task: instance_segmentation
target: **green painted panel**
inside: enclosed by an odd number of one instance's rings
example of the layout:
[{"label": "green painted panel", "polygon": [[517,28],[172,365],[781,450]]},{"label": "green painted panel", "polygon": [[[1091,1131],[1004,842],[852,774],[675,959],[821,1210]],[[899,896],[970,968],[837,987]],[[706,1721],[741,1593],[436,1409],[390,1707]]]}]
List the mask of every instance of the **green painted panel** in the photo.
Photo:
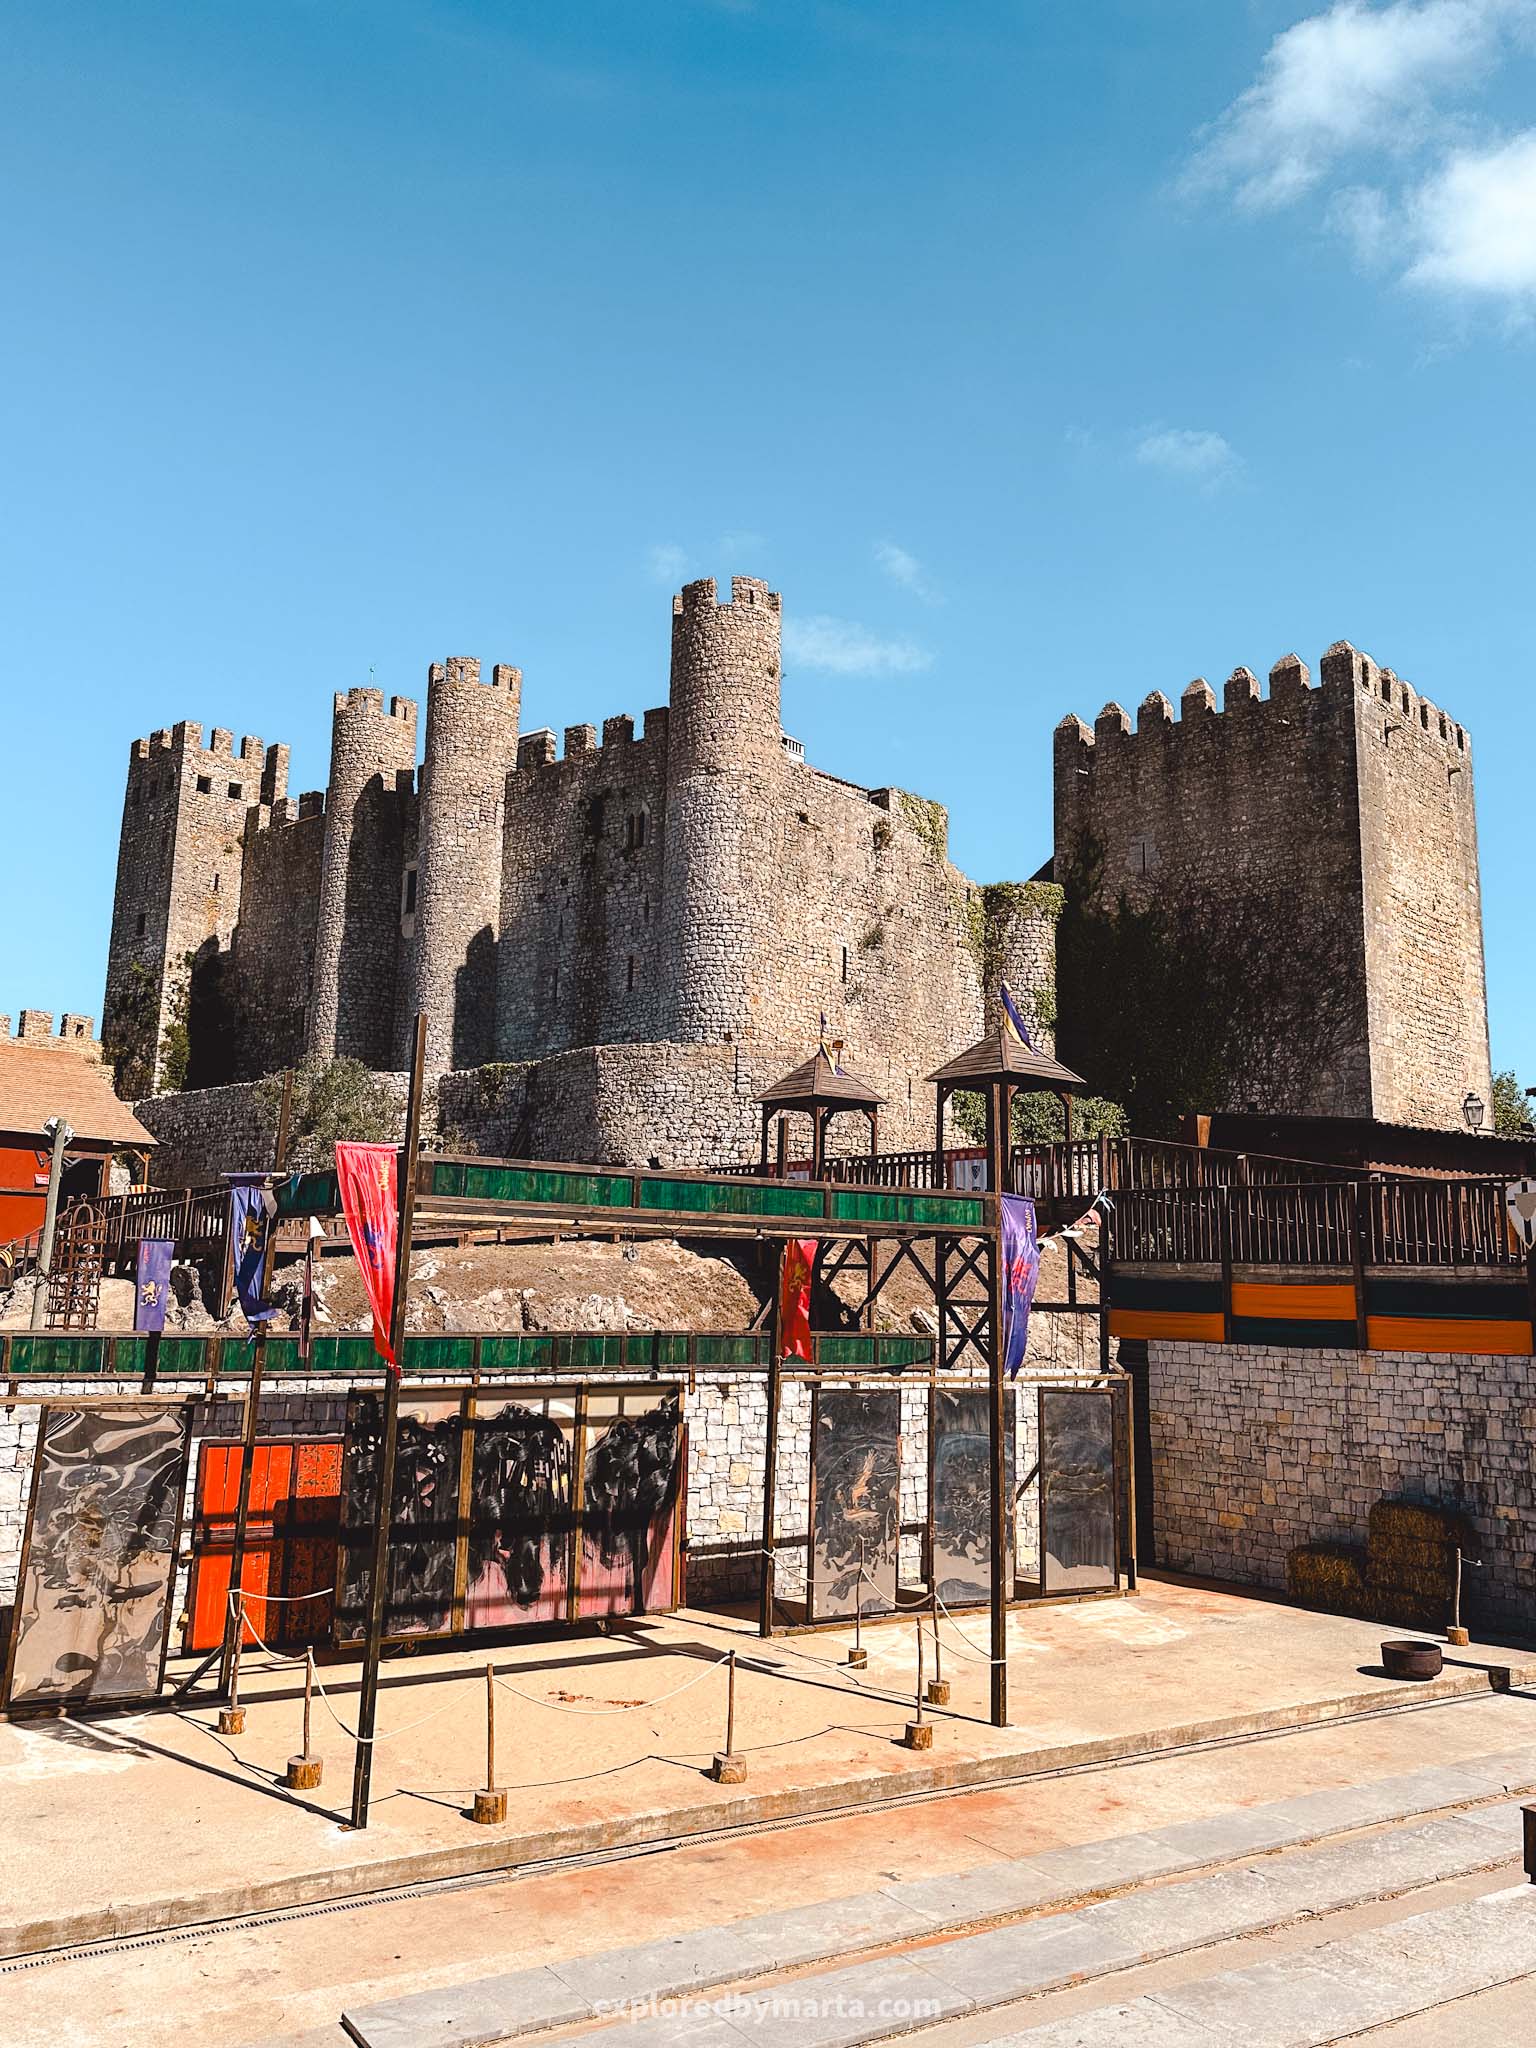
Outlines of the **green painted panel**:
[{"label": "green painted panel", "polygon": [[385,1362],[374,1349],[371,1334],[318,1338],[313,1341],[310,1369],[317,1375],[332,1373],[371,1374],[386,1369]]},{"label": "green painted panel", "polygon": [[816,1338],[816,1361],[823,1366],[869,1366],[874,1364],[876,1352],[875,1341],[871,1335],[823,1335]]},{"label": "green painted panel", "polygon": [[769,1217],[820,1218],[823,1213],[823,1196],[805,1185],[768,1184],[750,1180],[707,1181],[647,1179],[640,1183],[639,1206],[646,1210],[679,1213]]},{"label": "green painted panel", "polygon": [[965,1231],[983,1228],[986,1208],[982,1200],[963,1196],[858,1190],[843,1190],[833,1194],[832,1215],[836,1220],[903,1223],[915,1226]]},{"label": "green painted panel", "polygon": [[877,1356],[881,1365],[926,1365],[932,1361],[934,1350],[933,1339],[920,1337],[884,1336],[879,1341]]},{"label": "green painted panel", "polygon": [[1241,1344],[1275,1347],[1311,1349],[1356,1349],[1358,1344],[1357,1325],[1352,1321],[1328,1321],[1234,1316],[1232,1322],[1233,1342]]},{"label": "green painted panel", "polygon": [[696,1360],[700,1367],[752,1366],[765,1357],[766,1340],[756,1335],[717,1335],[699,1335],[696,1341]]},{"label": "green painted panel", "polygon": [[473,1164],[449,1169],[437,1169],[457,1176],[460,1184],[456,1189],[437,1186],[435,1173],[433,1193],[459,1193],[466,1199],[566,1207],[628,1208],[633,1204],[633,1183],[630,1176]]},{"label": "green painted panel", "polygon": [[550,1335],[515,1335],[511,1336],[486,1336],[481,1339],[481,1366],[483,1371],[548,1371],[553,1367],[554,1341]]},{"label": "green painted panel", "polygon": [[456,1335],[452,1336],[410,1336],[404,1343],[404,1372],[414,1374],[459,1374],[472,1372],[475,1364],[474,1341],[471,1336]]},{"label": "green painted panel", "polygon": [[420,1177],[418,1182],[419,1192],[446,1199],[455,1199],[462,1196],[465,1168],[461,1162],[431,1162],[424,1177],[424,1186]]},{"label": "green painted panel", "polygon": [[1223,1306],[1222,1284],[1219,1276],[1197,1277],[1128,1274],[1117,1270],[1111,1275],[1112,1307],[1123,1310],[1180,1311],[1195,1313],[1220,1313]]},{"label": "green painted panel", "polygon": [[107,1340],[100,1336],[18,1336],[11,1338],[7,1372],[19,1376],[38,1376],[96,1374],[107,1370]]},{"label": "green painted panel", "polygon": [[1407,1279],[1368,1273],[1366,1281],[1367,1312],[1376,1315],[1423,1319],[1453,1319],[1524,1320],[1529,1314],[1527,1289],[1523,1278],[1509,1281],[1472,1278],[1451,1280]]},{"label": "green painted panel", "polygon": [[660,1368],[682,1367],[687,1365],[687,1336],[683,1333],[647,1333],[635,1332],[625,1337],[623,1344],[623,1359],[625,1366],[648,1371],[654,1366]]},{"label": "green painted panel", "polygon": [[575,1333],[561,1333],[556,1336],[555,1348],[556,1368],[561,1371],[600,1371],[622,1368],[624,1361],[624,1344],[622,1336]]},{"label": "green painted panel", "polygon": [[274,1190],[279,1217],[302,1215],[324,1216],[340,1213],[340,1200],[336,1173],[332,1171],[293,1174],[276,1183]]},{"label": "green painted panel", "polygon": [[[276,1374],[303,1373],[309,1371],[309,1362],[300,1359],[297,1337],[269,1337],[265,1350],[264,1371]],[[246,1347],[226,1344],[223,1355],[224,1366],[228,1366],[233,1358],[248,1362],[249,1355]]]}]

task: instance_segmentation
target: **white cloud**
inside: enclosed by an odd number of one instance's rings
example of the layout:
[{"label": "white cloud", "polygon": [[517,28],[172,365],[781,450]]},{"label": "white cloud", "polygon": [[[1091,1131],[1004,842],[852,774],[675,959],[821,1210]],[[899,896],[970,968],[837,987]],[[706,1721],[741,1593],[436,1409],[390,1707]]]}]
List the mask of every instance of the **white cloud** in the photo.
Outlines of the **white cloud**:
[{"label": "white cloud", "polygon": [[1408,283],[1470,293],[1524,299],[1536,296],[1536,129],[1529,129],[1495,146],[1454,151],[1421,186],[1410,201],[1409,218],[1415,255],[1405,275]]},{"label": "white cloud", "polygon": [[860,624],[824,615],[814,615],[800,619],[785,619],[782,634],[785,656],[807,667],[846,676],[874,676],[913,673],[927,668],[932,660],[927,651],[907,640],[883,638]]},{"label": "white cloud", "polygon": [[892,581],[927,603],[942,602],[942,595],[929,579],[922,565],[910,552],[890,540],[875,543],[873,554],[876,565]]},{"label": "white cloud", "polygon": [[1232,478],[1242,468],[1242,460],[1222,435],[1211,431],[1158,427],[1147,430],[1135,445],[1135,458],[1139,463],[1212,490]]},{"label": "white cloud", "polygon": [[685,549],[674,543],[653,544],[646,552],[646,570],[653,580],[669,584],[677,582],[685,576],[691,565],[691,558]]},{"label": "white cloud", "polygon": [[1321,182],[1341,158],[1364,151],[1411,152],[1439,134],[1443,99],[1484,77],[1500,57],[1507,32],[1532,17],[1531,0],[1393,0],[1381,7],[1363,0],[1337,0],[1331,8],[1296,23],[1273,39],[1256,80],[1214,125],[1189,166],[1186,183],[1191,189],[1229,189],[1244,209],[1265,210],[1287,205]]}]

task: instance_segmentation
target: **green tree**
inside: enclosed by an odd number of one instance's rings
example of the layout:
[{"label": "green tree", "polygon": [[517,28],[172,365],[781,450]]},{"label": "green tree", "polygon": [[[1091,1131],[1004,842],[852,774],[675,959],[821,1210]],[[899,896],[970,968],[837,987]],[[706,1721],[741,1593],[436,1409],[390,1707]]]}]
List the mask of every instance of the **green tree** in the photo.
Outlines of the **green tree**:
[{"label": "green tree", "polygon": [[1492,1076],[1491,1107],[1494,1133],[1505,1135],[1529,1134],[1533,1125],[1533,1105],[1518,1081],[1515,1069],[1496,1071]]},{"label": "green tree", "polygon": [[[330,1060],[307,1059],[295,1067],[289,1145],[295,1154],[321,1160],[327,1156],[337,1139],[384,1143],[399,1136],[403,1110],[392,1092],[381,1077],[359,1060],[343,1057]],[[281,1099],[284,1077],[273,1074],[258,1084],[258,1098],[275,1127]]]}]

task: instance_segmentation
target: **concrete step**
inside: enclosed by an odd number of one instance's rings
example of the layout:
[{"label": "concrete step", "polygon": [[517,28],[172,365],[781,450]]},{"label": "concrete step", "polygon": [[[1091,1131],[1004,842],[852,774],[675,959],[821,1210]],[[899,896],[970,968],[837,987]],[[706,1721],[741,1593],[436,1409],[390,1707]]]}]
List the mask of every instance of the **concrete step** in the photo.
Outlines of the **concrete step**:
[{"label": "concrete step", "polygon": [[[1519,1852],[1519,1806],[1483,1808],[1328,1846],[1328,1835],[1418,1816],[1536,1782],[1536,1752],[1526,1749],[1060,1850],[741,1921],[679,1937],[348,2010],[342,2024],[360,2048],[469,2048],[634,2009],[869,1949],[916,1941],[1028,1912],[1041,1917],[921,1948],[918,1961],[889,1957],[801,1978],[777,1993],[738,1995],[741,2023],[759,2043],[772,2043],[775,2005],[818,2000],[830,2014],[850,2003],[937,2004],[926,2016],[993,2006],[1103,1972],[1490,1867]],[[609,2038],[639,2048],[651,2035],[708,2046],[719,2014],[702,2011],[628,2023]],[[1155,1890],[1130,1891],[1070,1913],[1058,1910],[1088,1896],[1285,1847],[1292,1855]],[[819,2031],[807,2007],[792,2023],[798,2048],[876,2036]]]},{"label": "concrete step", "polygon": [[1319,1946],[1302,1954],[1236,1969],[1089,2013],[993,2037],[988,2048],[1320,2048],[1504,1984],[1532,1980],[1532,2028],[1536,2032],[1536,1886],[1526,1882],[1472,1901],[1424,1913]]}]

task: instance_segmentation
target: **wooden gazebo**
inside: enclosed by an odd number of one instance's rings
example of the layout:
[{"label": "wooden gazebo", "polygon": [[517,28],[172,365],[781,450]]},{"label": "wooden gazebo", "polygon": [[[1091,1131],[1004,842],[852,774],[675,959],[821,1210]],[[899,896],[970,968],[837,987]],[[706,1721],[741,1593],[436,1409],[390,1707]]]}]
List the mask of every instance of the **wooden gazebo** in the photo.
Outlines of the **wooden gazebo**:
[{"label": "wooden gazebo", "polygon": [[936,1154],[942,1158],[945,1147],[945,1113],[950,1097],[957,1092],[982,1093],[986,1104],[989,1187],[1006,1188],[1013,1098],[1017,1093],[1050,1092],[1062,1101],[1065,1117],[1065,1138],[1070,1142],[1072,1134],[1072,1100],[1074,1092],[1087,1086],[1084,1079],[1052,1056],[1030,1048],[1001,1023],[927,1078],[936,1088]]},{"label": "wooden gazebo", "polygon": [[811,1179],[821,1179],[824,1165],[826,1130],[833,1117],[845,1111],[859,1111],[868,1117],[871,1152],[878,1151],[878,1109],[884,1100],[871,1085],[853,1073],[838,1070],[824,1047],[820,1047],[810,1060],[791,1070],[756,1099],[762,1110],[761,1165],[766,1173],[769,1162],[771,1123],[778,1116],[776,1170],[781,1179],[787,1170],[788,1114],[808,1114],[812,1124]]}]

